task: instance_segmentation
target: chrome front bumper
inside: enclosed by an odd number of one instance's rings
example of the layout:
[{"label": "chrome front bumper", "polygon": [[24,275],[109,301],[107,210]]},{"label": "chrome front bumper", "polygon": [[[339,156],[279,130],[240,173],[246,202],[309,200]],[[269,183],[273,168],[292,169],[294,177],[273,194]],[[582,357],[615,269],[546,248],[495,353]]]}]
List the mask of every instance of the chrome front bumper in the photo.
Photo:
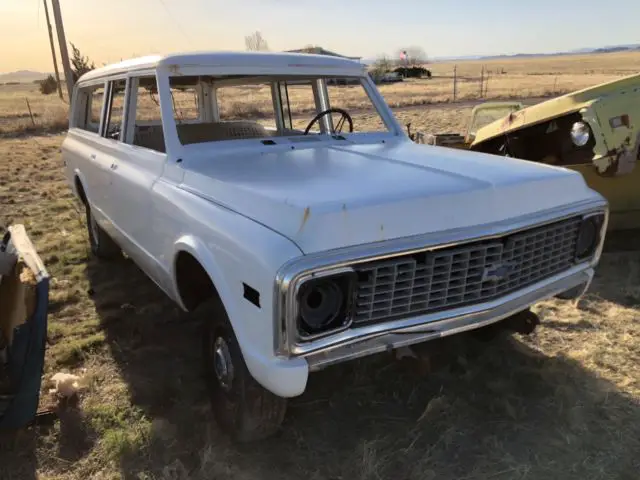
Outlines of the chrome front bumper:
[{"label": "chrome front bumper", "polygon": [[317,371],[334,364],[380,352],[427,341],[481,328],[500,321],[517,313],[540,301],[557,296],[577,298],[585,292],[591,283],[595,269],[581,265],[531,286],[490,302],[391,322],[350,329],[330,337],[313,342],[313,347],[307,346],[306,351],[293,352],[306,359],[310,371]]}]

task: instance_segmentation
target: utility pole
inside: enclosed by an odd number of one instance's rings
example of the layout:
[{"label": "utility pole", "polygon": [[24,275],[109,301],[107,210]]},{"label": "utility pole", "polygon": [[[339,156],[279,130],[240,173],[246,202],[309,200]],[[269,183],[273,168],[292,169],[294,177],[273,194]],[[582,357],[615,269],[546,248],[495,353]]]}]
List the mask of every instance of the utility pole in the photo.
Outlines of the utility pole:
[{"label": "utility pole", "polygon": [[74,82],[73,75],[69,59],[61,12],[59,2],[59,0],[51,0],[52,2],[53,13],[57,31],[61,57],[68,93],[69,103],[71,106],[73,88]]},{"label": "utility pole", "polygon": [[56,56],[55,47],[50,19],[47,4],[47,0],[43,0],[46,19],[51,49],[52,55],[55,74],[59,96],[63,100],[62,86],[61,85],[59,72],[57,64]]}]

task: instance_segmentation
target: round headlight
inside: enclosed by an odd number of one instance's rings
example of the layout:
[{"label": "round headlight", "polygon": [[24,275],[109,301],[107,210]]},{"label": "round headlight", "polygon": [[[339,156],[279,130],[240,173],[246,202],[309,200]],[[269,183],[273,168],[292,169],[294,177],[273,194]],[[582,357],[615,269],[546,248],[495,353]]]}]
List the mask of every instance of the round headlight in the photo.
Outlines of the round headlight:
[{"label": "round headlight", "polygon": [[580,121],[574,123],[571,129],[570,133],[572,142],[579,147],[585,146],[588,142],[590,137],[590,130],[588,126],[585,122]]},{"label": "round headlight", "polygon": [[340,325],[342,321],[340,317],[343,312],[344,296],[341,285],[335,281],[329,279],[320,281],[313,281],[302,287],[299,297],[299,308],[300,318],[306,331],[309,333],[314,334]]},{"label": "round headlight", "polygon": [[599,237],[600,224],[597,217],[589,217],[584,219],[579,230],[576,248],[576,257],[579,259],[583,259],[592,255],[595,251],[598,245]]}]

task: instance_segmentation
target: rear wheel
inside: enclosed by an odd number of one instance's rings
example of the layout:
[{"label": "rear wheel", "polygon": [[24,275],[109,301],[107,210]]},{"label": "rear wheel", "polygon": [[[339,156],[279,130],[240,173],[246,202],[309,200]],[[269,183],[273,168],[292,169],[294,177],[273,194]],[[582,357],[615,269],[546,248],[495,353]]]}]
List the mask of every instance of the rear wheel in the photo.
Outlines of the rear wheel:
[{"label": "rear wheel", "polygon": [[247,442],[266,438],[276,433],[279,429],[285,416],[287,404],[286,399],[275,395],[263,387],[253,378],[248,370],[237,340],[225,311],[219,300],[215,297],[198,307],[197,314],[204,326],[203,347],[204,368],[214,415],[220,427],[236,441]]},{"label": "rear wheel", "polygon": [[98,224],[87,201],[86,201],[85,206],[88,234],[92,252],[97,257],[103,259],[115,259],[122,256],[122,252],[120,248]]}]

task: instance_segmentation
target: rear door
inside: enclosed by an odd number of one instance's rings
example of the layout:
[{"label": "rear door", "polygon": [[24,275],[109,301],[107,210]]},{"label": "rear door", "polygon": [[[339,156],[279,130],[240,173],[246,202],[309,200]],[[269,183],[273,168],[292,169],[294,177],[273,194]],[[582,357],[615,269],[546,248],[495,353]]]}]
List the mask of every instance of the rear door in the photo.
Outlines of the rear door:
[{"label": "rear door", "polygon": [[118,167],[119,159],[122,155],[121,150],[121,140],[124,111],[124,99],[126,84],[126,79],[122,78],[108,81],[105,88],[105,104],[103,108],[103,116],[100,131],[100,141],[96,146],[93,161],[100,177],[100,203],[105,219],[103,227],[113,239],[117,237],[117,226],[118,208],[115,202],[113,179],[114,172]]},{"label": "rear door", "polygon": [[62,148],[64,159],[69,180],[73,181],[76,176],[81,179],[87,198],[98,221],[103,224],[107,210],[110,176],[109,161],[104,155],[100,154],[103,148],[103,139],[101,135],[103,124],[102,120],[104,115],[106,84],[102,82],[80,88],[74,103],[74,109],[71,126]]}]

